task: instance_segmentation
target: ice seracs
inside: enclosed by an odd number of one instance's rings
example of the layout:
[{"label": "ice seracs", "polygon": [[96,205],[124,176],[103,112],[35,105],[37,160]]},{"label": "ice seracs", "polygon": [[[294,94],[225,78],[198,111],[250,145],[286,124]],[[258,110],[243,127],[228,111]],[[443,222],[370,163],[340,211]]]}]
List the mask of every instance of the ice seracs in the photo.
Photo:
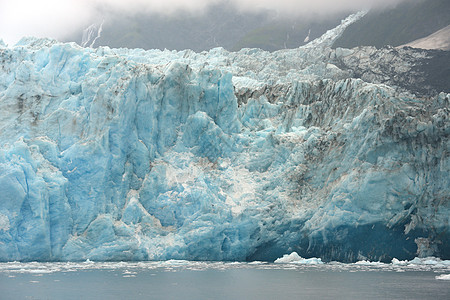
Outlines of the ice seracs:
[{"label": "ice seracs", "polygon": [[[13,47],[0,47],[0,261],[53,260],[164,260],[169,259],[247,261],[273,261],[286,253],[295,252],[302,257],[355,262],[362,256],[371,261],[412,260],[416,255],[419,240],[421,254],[449,258],[449,143],[449,94],[443,93],[416,96],[405,88],[390,84],[395,72],[408,72],[418,52],[377,50],[372,48],[330,49],[331,44],[347,25],[361,17],[362,13],[348,17],[340,26],[301,48],[270,53],[255,48],[230,53],[219,47],[208,52],[87,48],[46,39],[26,38]],[[380,68],[375,74],[369,73],[368,55],[382,60],[383,54],[390,59],[392,68]]]}]

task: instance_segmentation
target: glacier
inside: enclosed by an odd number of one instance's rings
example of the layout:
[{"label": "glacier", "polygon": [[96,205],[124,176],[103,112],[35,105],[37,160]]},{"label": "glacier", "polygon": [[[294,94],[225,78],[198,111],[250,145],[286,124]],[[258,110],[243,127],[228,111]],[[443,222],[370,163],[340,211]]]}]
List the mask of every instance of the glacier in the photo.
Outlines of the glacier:
[{"label": "glacier", "polygon": [[347,26],[363,16],[363,12],[349,16],[337,27],[303,47],[270,53],[259,49],[246,49],[231,53],[219,47],[206,52],[131,49],[89,48],[48,39],[24,38],[14,46],[0,45],[0,261],[113,261],[182,259],[186,260],[273,261],[287,253],[296,252],[300,256],[348,262],[370,260],[390,262],[393,258],[404,260],[433,255],[445,259],[450,259],[449,92],[428,84],[417,68],[434,53],[425,50],[363,47],[348,49],[330,47]]}]

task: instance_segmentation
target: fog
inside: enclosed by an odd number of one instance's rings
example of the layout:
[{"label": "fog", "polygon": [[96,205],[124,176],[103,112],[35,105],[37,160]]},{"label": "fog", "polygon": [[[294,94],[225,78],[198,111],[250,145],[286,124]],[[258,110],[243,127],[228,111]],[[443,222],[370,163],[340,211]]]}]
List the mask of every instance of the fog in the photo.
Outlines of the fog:
[{"label": "fog", "polygon": [[210,5],[227,1],[236,6],[236,8],[244,12],[264,10],[272,10],[281,15],[312,17],[324,17],[328,14],[365,9],[378,8],[396,4],[404,0],[285,0],[188,0],[126,0],[6,0],[0,0],[0,38],[9,44],[15,44],[21,37],[26,36],[48,37],[61,39],[73,33],[81,30],[99,19],[108,18],[109,13],[114,14],[118,12],[122,14],[147,13],[170,14],[187,12],[192,13],[202,13]]}]

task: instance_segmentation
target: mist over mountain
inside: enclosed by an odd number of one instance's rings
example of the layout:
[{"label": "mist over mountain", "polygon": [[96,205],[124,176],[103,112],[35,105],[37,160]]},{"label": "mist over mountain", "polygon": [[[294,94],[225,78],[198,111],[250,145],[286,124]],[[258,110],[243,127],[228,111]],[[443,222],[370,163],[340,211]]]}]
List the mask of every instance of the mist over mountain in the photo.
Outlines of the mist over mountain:
[{"label": "mist over mountain", "polygon": [[[320,36],[328,30],[337,26],[342,19],[352,11],[351,9],[322,13],[313,12],[309,15],[301,12],[288,14],[268,9],[244,10],[232,2],[219,1],[205,7],[202,12],[190,11],[181,9],[172,13],[166,13],[144,10],[137,12],[135,10],[119,12],[110,8],[102,8],[95,23],[97,29],[102,23],[102,30],[99,36],[95,35],[91,38],[96,38],[94,46],[108,46],[114,48],[131,48],[179,50],[190,49],[197,51],[209,50],[215,47],[222,47],[228,50],[237,51],[243,48],[259,48],[269,51],[297,48]],[[413,0],[400,2],[395,6],[384,6],[372,9],[366,16],[348,28],[336,42],[334,47],[350,48],[362,45],[381,47],[386,45],[399,46],[427,36],[449,25],[450,21],[450,1],[442,0]],[[83,33],[79,32],[66,37],[64,41],[74,41],[81,44]]]},{"label": "mist over mountain", "polygon": [[350,48],[358,46],[374,46],[379,48],[386,45],[399,46],[427,36],[449,25],[450,25],[450,1],[446,0],[413,0],[400,3],[394,8],[382,10],[372,10],[362,19],[348,27],[342,36],[335,42],[334,47],[341,47]]},{"label": "mist over mountain", "polygon": [[[172,14],[148,13],[126,14],[114,12],[105,12],[106,18],[97,22],[99,24],[103,22],[101,36],[95,41],[95,46],[108,46],[112,48],[131,48],[179,50],[190,49],[196,51],[201,51],[219,47],[235,51],[244,48],[260,48],[264,50],[272,51],[287,48],[295,48],[305,44],[309,40],[319,37],[328,30],[337,26],[340,22],[349,12],[330,15],[326,18],[309,18],[280,15],[275,11],[271,10],[242,11],[230,3],[221,3],[208,6],[204,13],[191,13],[184,11]],[[75,41],[80,43],[82,39],[82,32],[70,37],[65,41]]]}]

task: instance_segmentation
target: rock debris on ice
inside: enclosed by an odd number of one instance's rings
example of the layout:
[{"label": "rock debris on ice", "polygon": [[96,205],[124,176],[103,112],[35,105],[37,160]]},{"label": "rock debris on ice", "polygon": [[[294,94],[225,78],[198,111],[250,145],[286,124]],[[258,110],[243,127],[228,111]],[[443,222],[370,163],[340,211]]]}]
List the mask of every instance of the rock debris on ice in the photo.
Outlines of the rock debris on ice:
[{"label": "rock debris on ice", "polygon": [[[439,93],[415,96],[397,76],[412,71],[412,61],[427,59],[426,51],[361,48],[332,50],[330,46],[349,24],[361,17],[362,13],[348,17],[340,26],[304,47],[270,53],[257,49],[246,49],[232,53],[219,48],[206,52],[84,48],[47,39],[26,38],[12,48],[0,43],[0,261],[57,260],[155,260],[178,259],[201,260],[274,260],[289,251],[324,260],[358,261],[360,256],[372,260],[413,259],[416,254],[419,240],[422,253],[449,258],[449,177],[449,94]],[[390,68],[371,69],[371,58],[384,59]]]}]

